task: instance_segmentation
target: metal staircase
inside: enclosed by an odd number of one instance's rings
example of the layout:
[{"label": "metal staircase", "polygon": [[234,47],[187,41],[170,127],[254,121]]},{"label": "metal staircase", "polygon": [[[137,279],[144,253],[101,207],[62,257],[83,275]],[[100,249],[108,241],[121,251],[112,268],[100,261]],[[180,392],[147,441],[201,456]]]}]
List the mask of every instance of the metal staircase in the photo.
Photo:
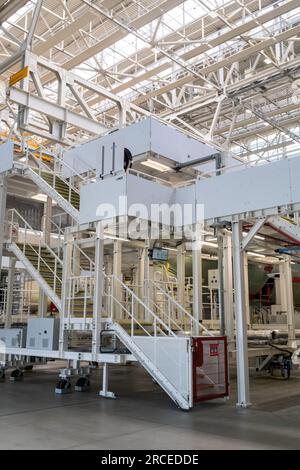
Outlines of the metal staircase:
[{"label": "metal staircase", "polygon": [[[211,334],[167,293],[153,282],[152,288],[159,289],[165,303],[158,308],[146,301],[145,302],[124,283],[114,275],[108,276],[103,272],[104,283],[101,312],[94,310],[95,282],[95,264],[76,243],[72,258],[74,269],[69,277],[65,279],[66,283],[63,287],[63,262],[51,246],[42,241],[41,233],[34,230],[16,210],[8,210],[8,232],[6,247],[24,266],[28,272],[57,307],[60,313],[62,331],[75,329],[84,330],[98,324],[95,338],[100,337],[100,331],[104,328],[113,332],[151,376],[181,409],[189,409],[192,405],[192,334],[202,331],[206,336]],[[81,268],[82,261],[85,266],[83,272]],[[77,262],[74,263],[74,252]]]},{"label": "metal staircase", "polygon": [[23,175],[29,178],[40,188],[42,192],[46,194],[58,203],[57,204],[77,222],[79,221],[79,211],[80,201],[79,190],[68,182],[64,180],[54,172],[48,170],[37,168],[33,168],[25,166],[21,169]]},{"label": "metal staircase", "polygon": [[96,176],[95,170],[91,169],[82,174],[79,173],[68,165],[59,155],[54,154],[49,157],[46,164],[41,153],[39,156],[27,148],[23,157],[14,161],[12,174],[17,173],[32,180],[40,189],[44,193],[54,200],[57,204],[77,222],[79,221],[80,195],[80,189],[82,185],[87,183]]},{"label": "metal staircase", "polygon": [[293,241],[298,244],[300,243],[300,227],[293,222],[294,221],[286,217],[272,216],[274,217],[269,217],[267,221],[270,226],[280,233],[283,234]]},{"label": "metal staircase", "polygon": [[[162,372],[156,361],[153,361],[146,352],[148,348],[143,347],[142,345],[137,343],[135,336],[131,336],[121,325],[116,322],[110,323],[110,328],[114,331],[116,335],[120,340],[130,351],[134,355],[137,360],[145,369],[160,386],[180,408],[186,410],[190,409],[192,405],[191,398],[189,393],[182,394],[171,381],[167,374]],[[148,342],[154,343],[158,340],[154,337],[149,337]],[[175,342],[178,338],[174,338]],[[176,364],[172,364],[172,366],[176,366]]]},{"label": "metal staircase", "polygon": [[61,309],[62,274],[63,262],[49,245],[42,241],[41,234],[32,228],[28,223],[15,209],[8,210],[8,231],[6,243],[6,248],[15,255],[15,256],[24,266],[33,279],[34,279],[59,310]]},{"label": "metal staircase", "polygon": [[[192,406],[191,385],[192,381],[191,348],[191,332],[195,327],[205,335],[212,335],[209,331],[178,304],[168,293],[163,291],[163,295],[167,298],[170,308],[164,311],[155,312],[153,307],[140,299],[128,286],[115,276],[105,276],[109,287],[105,294],[109,301],[109,317],[106,321],[107,329],[113,330],[119,339],[153,378],[180,408],[187,410]],[[116,286],[120,290],[126,291],[126,297],[127,301],[125,305],[115,296]],[[181,314],[180,325],[172,315],[172,308],[178,309]],[[188,326],[188,331],[183,331],[182,325]]]}]

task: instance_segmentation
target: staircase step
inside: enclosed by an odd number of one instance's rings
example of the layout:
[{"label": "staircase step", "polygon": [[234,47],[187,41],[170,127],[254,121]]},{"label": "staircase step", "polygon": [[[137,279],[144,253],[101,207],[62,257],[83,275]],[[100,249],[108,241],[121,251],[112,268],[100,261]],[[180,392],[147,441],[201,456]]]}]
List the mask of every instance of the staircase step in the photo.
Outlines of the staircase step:
[{"label": "staircase step", "polygon": [[37,169],[36,171],[44,180],[47,183],[51,186],[66,200],[72,204],[75,208],[79,210],[80,204],[80,197],[78,193],[73,189],[70,190],[68,183],[61,178],[56,176],[55,178],[51,172],[43,171],[39,172]]}]

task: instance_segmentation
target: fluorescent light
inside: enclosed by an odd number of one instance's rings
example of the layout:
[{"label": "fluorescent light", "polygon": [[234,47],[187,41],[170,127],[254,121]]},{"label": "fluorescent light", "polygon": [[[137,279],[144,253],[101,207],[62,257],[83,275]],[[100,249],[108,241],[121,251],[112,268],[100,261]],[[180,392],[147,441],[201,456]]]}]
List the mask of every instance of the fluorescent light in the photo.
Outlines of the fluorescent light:
[{"label": "fluorescent light", "polygon": [[149,159],[148,159],[140,163],[143,165],[159,171],[162,172],[170,170],[170,167],[159,162],[155,160]]},{"label": "fluorescent light", "polygon": [[269,58],[265,58],[264,61],[264,63],[268,65],[271,64],[272,64],[272,60]]},{"label": "fluorescent light", "polygon": [[210,242],[214,241],[217,241],[217,238],[215,237],[211,237],[206,239],[208,240],[206,241],[212,241]]},{"label": "fluorescent light", "polygon": [[204,240],[202,244],[206,246],[217,248],[218,246],[217,244],[205,241]]},{"label": "fluorescent light", "polygon": [[109,239],[123,241],[128,242],[129,240],[125,238],[113,236],[113,235],[104,234],[104,239]]},{"label": "fluorescent light", "polygon": [[[255,235],[254,238],[261,240],[265,240],[265,237],[259,235]],[[249,232],[243,232],[243,236],[247,236]]]},{"label": "fluorescent light", "polygon": [[265,237],[259,235],[255,235],[255,238],[261,240],[265,240]]},{"label": "fluorescent light", "polygon": [[31,197],[31,199],[32,199],[42,202],[47,202],[47,195],[40,193],[38,194],[37,194]]},{"label": "fluorescent light", "polygon": [[[47,202],[47,195],[40,193],[38,194],[37,194],[31,197],[31,199],[37,200],[37,201],[45,203]],[[57,202],[53,200],[52,201],[52,205],[57,205]]]},{"label": "fluorescent light", "polygon": [[266,256],[258,253],[253,253],[255,252],[248,251],[248,254],[256,257],[262,258],[266,258]]}]

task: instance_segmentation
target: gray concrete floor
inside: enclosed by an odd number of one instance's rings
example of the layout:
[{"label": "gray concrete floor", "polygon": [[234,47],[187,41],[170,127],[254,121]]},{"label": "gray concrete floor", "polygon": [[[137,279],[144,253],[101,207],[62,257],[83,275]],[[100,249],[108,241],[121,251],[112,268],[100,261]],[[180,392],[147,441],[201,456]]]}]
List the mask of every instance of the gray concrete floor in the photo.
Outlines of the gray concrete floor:
[{"label": "gray concrete floor", "polygon": [[54,388],[57,381],[58,364],[40,367],[27,374],[24,382],[11,383],[7,380],[0,384],[0,449],[190,449],[300,449],[300,371],[294,372],[292,378],[288,381],[275,380],[265,376],[251,377],[252,407],[248,409],[236,409],[235,404],[235,379],[232,380],[230,400],[200,404],[189,412],[181,412],[139,366],[111,367],[110,380],[111,389],[120,397],[116,400],[107,400],[97,396],[100,382],[99,370],[92,378],[92,389],[88,392],[58,396],[54,394]]}]

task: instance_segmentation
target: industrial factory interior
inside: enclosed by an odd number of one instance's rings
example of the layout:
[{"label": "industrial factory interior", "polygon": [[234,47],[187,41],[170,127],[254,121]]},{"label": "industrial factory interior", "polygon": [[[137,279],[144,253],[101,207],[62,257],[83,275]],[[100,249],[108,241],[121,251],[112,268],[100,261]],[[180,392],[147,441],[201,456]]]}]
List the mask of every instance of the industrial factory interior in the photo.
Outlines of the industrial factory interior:
[{"label": "industrial factory interior", "polygon": [[119,451],[144,450],[172,452],[212,450],[269,450],[300,449],[300,0],[0,0],[0,450],[80,450],[109,451],[110,464]]}]

